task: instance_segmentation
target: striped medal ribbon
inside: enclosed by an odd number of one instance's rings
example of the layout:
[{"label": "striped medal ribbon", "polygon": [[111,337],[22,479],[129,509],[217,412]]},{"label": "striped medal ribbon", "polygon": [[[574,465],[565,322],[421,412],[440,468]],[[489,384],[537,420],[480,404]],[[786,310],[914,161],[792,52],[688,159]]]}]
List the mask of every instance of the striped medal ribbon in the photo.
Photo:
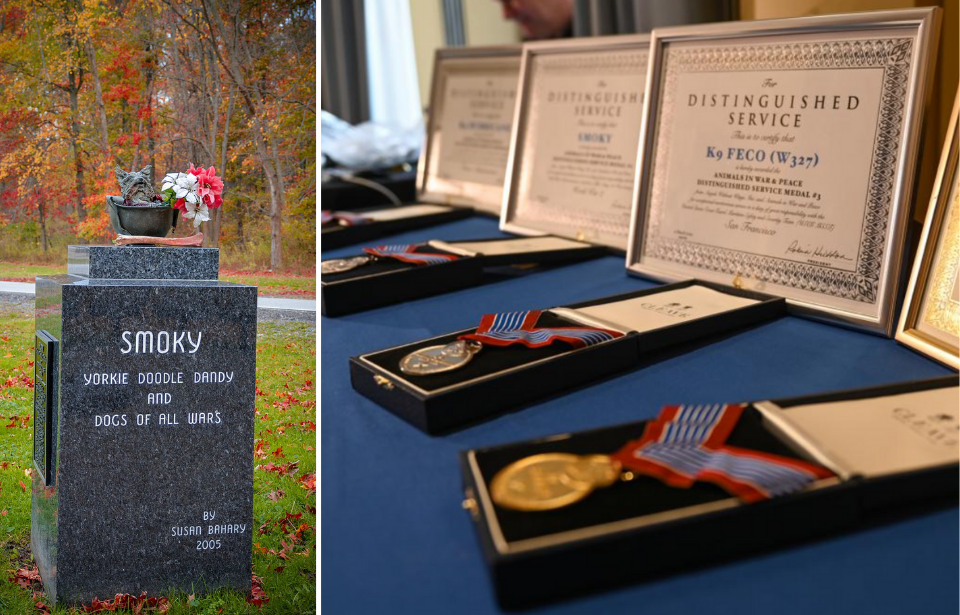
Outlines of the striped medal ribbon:
[{"label": "striped medal ribbon", "polygon": [[395,259],[407,263],[417,265],[430,265],[443,263],[455,260],[460,257],[450,254],[416,252],[416,250],[426,244],[401,244],[399,245],[383,245],[372,248],[364,248],[362,252],[378,257]]},{"label": "striped medal ribbon", "polygon": [[577,348],[583,348],[621,337],[624,333],[588,327],[534,328],[542,312],[538,310],[523,311],[484,315],[479,326],[474,333],[459,336],[455,342],[421,348],[406,355],[400,361],[400,370],[405,374],[415,376],[426,376],[451,371],[466,366],[485,345],[502,347],[518,344],[531,348],[538,348],[550,345],[556,341],[563,341]]},{"label": "striped medal ribbon", "polygon": [[503,347],[518,344],[531,348],[538,348],[551,345],[556,341],[563,341],[576,348],[584,348],[624,336],[622,332],[592,327],[569,327],[535,328],[536,323],[542,313],[541,309],[484,315],[475,333],[459,336],[460,340],[472,340],[487,345]]},{"label": "striped medal ribbon", "polygon": [[697,481],[712,482],[746,502],[754,502],[797,491],[817,480],[834,476],[831,472],[818,465],[773,454],[727,445],[726,441],[736,425],[745,407],[739,403],[689,406],[666,406],[657,419],[648,424],[642,437],[629,443],[611,457],[625,468],[635,473],[654,477],[673,487],[688,488]]},{"label": "striped medal ribbon", "polygon": [[321,225],[336,222],[342,226],[352,226],[374,222],[373,219],[362,215],[353,213],[329,210],[321,210]]}]

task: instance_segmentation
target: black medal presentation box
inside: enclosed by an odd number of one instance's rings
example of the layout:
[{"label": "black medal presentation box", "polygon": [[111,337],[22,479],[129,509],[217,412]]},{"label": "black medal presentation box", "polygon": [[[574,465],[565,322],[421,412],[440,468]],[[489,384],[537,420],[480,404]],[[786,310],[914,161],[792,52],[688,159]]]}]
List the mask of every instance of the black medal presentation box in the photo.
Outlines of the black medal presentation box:
[{"label": "black medal presentation box", "polygon": [[329,221],[323,221],[321,228],[321,251],[327,251],[407,231],[464,219],[471,216],[473,212],[471,208],[429,204],[412,204],[408,205],[358,209],[347,212],[332,211],[334,218]]},{"label": "black medal presentation box", "polygon": [[696,482],[688,489],[672,487],[652,477],[640,475],[592,491],[576,503],[559,508],[531,512],[507,508],[496,502],[490,485],[497,473],[519,460],[546,453],[581,455],[609,455],[643,435],[647,421],[461,452],[466,509],[472,517],[500,604],[508,608],[521,608],[660,577],[669,573],[724,561],[880,521],[885,518],[956,503],[958,487],[958,380],[953,376],[748,405],[727,440],[729,445],[817,464],[836,474],[789,494],[746,505],[713,483]]},{"label": "black medal presentation box", "polygon": [[[608,253],[604,247],[555,237],[535,237],[531,238],[500,238],[453,242],[431,241],[417,246],[414,253],[446,256],[453,259],[430,264],[409,263],[397,258],[368,257],[358,252],[356,256],[326,261],[321,265],[320,285],[322,313],[327,316],[338,316],[444,293],[518,275],[521,271],[499,269],[507,266],[550,265],[579,261],[598,257]],[[357,258],[361,264],[352,267]]]},{"label": "black medal presentation box", "polygon": [[[366,207],[389,206],[391,202],[387,195],[373,188],[336,177],[322,182],[321,196],[325,209],[341,211],[349,211]],[[390,172],[368,173],[359,175],[363,180],[374,182],[392,193],[403,203],[412,202],[416,197],[416,169]]]},{"label": "black medal presentation box", "polygon": [[539,328],[568,327],[595,327],[622,332],[623,336],[579,349],[560,341],[537,349],[515,344],[507,347],[484,347],[460,369],[427,375],[409,375],[400,370],[400,361],[414,351],[455,343],[460,335],[477,332],[475,327],[350,358],[351,382],[355,390],[428,434],[442,433],[496,416],[512,408],[634,368],[644,361],[656,360],[659,351],[674,352],[679,346],[784,315],[784,299],[711,283],[691,280],[659,287],[617,295],[544,311],[535,325]]}]

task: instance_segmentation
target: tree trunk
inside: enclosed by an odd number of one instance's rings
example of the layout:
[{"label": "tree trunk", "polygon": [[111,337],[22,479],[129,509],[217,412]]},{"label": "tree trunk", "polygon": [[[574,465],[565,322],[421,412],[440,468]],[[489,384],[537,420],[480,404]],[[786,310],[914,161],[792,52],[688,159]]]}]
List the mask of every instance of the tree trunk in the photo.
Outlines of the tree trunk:
[{"label": "tree trunk", "polygon": [[[152,43],[147,43],[146,50],[148,52],[147,61],[145,72],[146,81],[148,85],[146,89],[147,97],[146,101],[147,107],[147,140],[149,163],[153,169],[154,175],[153,179],[157,190],[159,186],[156,181],[156,168],[155,164],[156,146],[156,140],[153,112],[153,102],[152,93],[155,71],[156,56]],[[152,31],[153,20],[151,19],[151,27],[150,31]]]},{"label": "tree trunk", "polygon": [[[209,158],[196,164],[207,167],[216,164],[216,144],[218,128],[219,110],[219,94],[217,90],[219,86],[212,77],[211,73],[216,71],[216,64],[204,41],[200,38],[197,45],[196,56],[200,77],[198,94],[200,105],[198,124],[201,128],[201,134],[205,134],[204,147],[209,153]],[[204,246],[214,248],[217,244],[217,219],[219,211],[212,208],[209,212],[210,219],[201,226],[204,233]]]},{"label": "tree trunk", "polygon": [[43,204],[43,199],[37,187],[35,189],[35,193],[38,198],[38,211],[41,230],[42,248],[44,253],[48,251],[48,242],[46,226],[46,222]]},{"label": "tree trunk", "polygon": [[36,9],[34,5],[33,10],[34,30],[37,34],[37,38],[44,78],[47,82],[51,82],[44,52],[44,41],[42,35],[41,36],[42,30],[38,24],[36,14]]},{"label": "tree trunk", "polygon": [[237,245],[241,247],[245,247],[244,226],[243,224],[244,220],[244,210],[241,208],[237,208],[236,219],[237,217]]},{"label": "tree trunk", "polygon": [[[221,151],[219,171],[221,178],[225,178],[225,172],[227,161],[229,137],[230,123],[234,105],[234,90],[235,86],[231,85],[228,97],[228,102],[226,114],[224,131],[221,146]],[[225,202],[221,207],[216,209],[212,218],[211,247],[219,247],[219,238],[222,226],[223,209],[227,206]]]},{"label": "tree trunk", "polygon": [[109,146],[108,126],[100,79],[97,65],[96,54],[91,39],[87,38],[84,44],[85,50],[90,66],[90,71],[93,77],[96,104],[98,112],[100,140],[102,152],[105,156],[108,152]]},{"label": "tree trunk", "polygon": [[283,204],[283,193],[276,177],[272,176],[267,176],[270,181],[271,205],[270,213],[271,239],[271,269],[275,271],[280,269],[282,265],[281,251],[282,249],[282,238],[281,215]]},{"label": "tree trunk", "polygon": [[71,145],[74,157],[76,185],[76,208],[78,221],[83,221],[85,217],[84,203],[85,197],[84,176],[79,139],[80,130],[79,121],[78,93],[82,82],[82,74],[79,78],[74,70],[69,70],[68,75],[68,91],[70,100],[71,116],[70,131]]},{"label": "tree trunk", "polygon": [[[141,116],[138,126],[138,133],[142,135],[146,126],[148,136],[147,143],[149,164],[154,165],[154,150],[155,146],[152,127],[152,94],[154,78],[154,72],[152,67],[152,55],[147,56],[151,59],[145,63],[144,70],[145,83],[144,88],[144,100],[146,101],[148,113],[146,117]],[[139,170],[139,160],[142,140],[136,144],[132,161],[133,170]],[[151,55],[152,45],[148,42],[145,47],[145,51]],[[155,166],[153,171],[156,173]]]}]

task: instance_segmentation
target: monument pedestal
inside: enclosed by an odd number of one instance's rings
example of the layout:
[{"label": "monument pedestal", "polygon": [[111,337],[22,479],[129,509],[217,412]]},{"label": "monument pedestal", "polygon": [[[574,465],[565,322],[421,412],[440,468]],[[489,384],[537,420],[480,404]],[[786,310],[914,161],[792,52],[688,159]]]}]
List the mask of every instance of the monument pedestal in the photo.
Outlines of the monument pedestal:
[{"label": "monument pedestal", "polygon": [[46,376],[35,400],[35,471],[32,494],[31,548],[49,598],[56,604],[88,603],[95,597],[106,600],[118,593],[162,595],[174,589],[197,594],[228,586],[250,594],[252,573],[253,471],[257,287],[218,282],[218,255],[216,249],[70,246],[67,275],[36,278],[37,381]]}]

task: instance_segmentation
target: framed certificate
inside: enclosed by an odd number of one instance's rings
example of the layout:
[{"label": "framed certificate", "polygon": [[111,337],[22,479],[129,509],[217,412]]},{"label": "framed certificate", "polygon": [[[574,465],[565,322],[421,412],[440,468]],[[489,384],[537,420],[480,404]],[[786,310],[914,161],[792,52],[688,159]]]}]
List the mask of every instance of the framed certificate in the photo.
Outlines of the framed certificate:
[{"label": "framed certificate", "polygon": [[911,206],[923,108],[930,88],[929,70],[938,37],[939,9],[922,9],[670,28],[654,32],[634,197],[635,207],[626,266],[631,273],[662,280],[696,277],[784,296],[794,312],[891,336]]},{"label": "framed certificate", "polygon": [[602,245],[625,251],[629,233],[631,203],[650,37],[641,34],[525,44],[523,52],[519,96],[501,213],[501,229],[523,235],[547,233]]},{"label": "framed certificate", "polygon": [[896,336],[897,340],[955,369],[960,369],[958,350],[960,346],[960,252],[960,191],[958,187],[958,107],[960,100],[960,94],[954,106],[935,185],[914,264]]},{"label": "framed certificate", "polygon": [[418,170],[418,198],[422,201],[440,204],[471,206],[481,212],[495,216],[499,215],[513,120],[521,51],[520,45],[506,46],[438,49],[435,56],[426,142]]}]

